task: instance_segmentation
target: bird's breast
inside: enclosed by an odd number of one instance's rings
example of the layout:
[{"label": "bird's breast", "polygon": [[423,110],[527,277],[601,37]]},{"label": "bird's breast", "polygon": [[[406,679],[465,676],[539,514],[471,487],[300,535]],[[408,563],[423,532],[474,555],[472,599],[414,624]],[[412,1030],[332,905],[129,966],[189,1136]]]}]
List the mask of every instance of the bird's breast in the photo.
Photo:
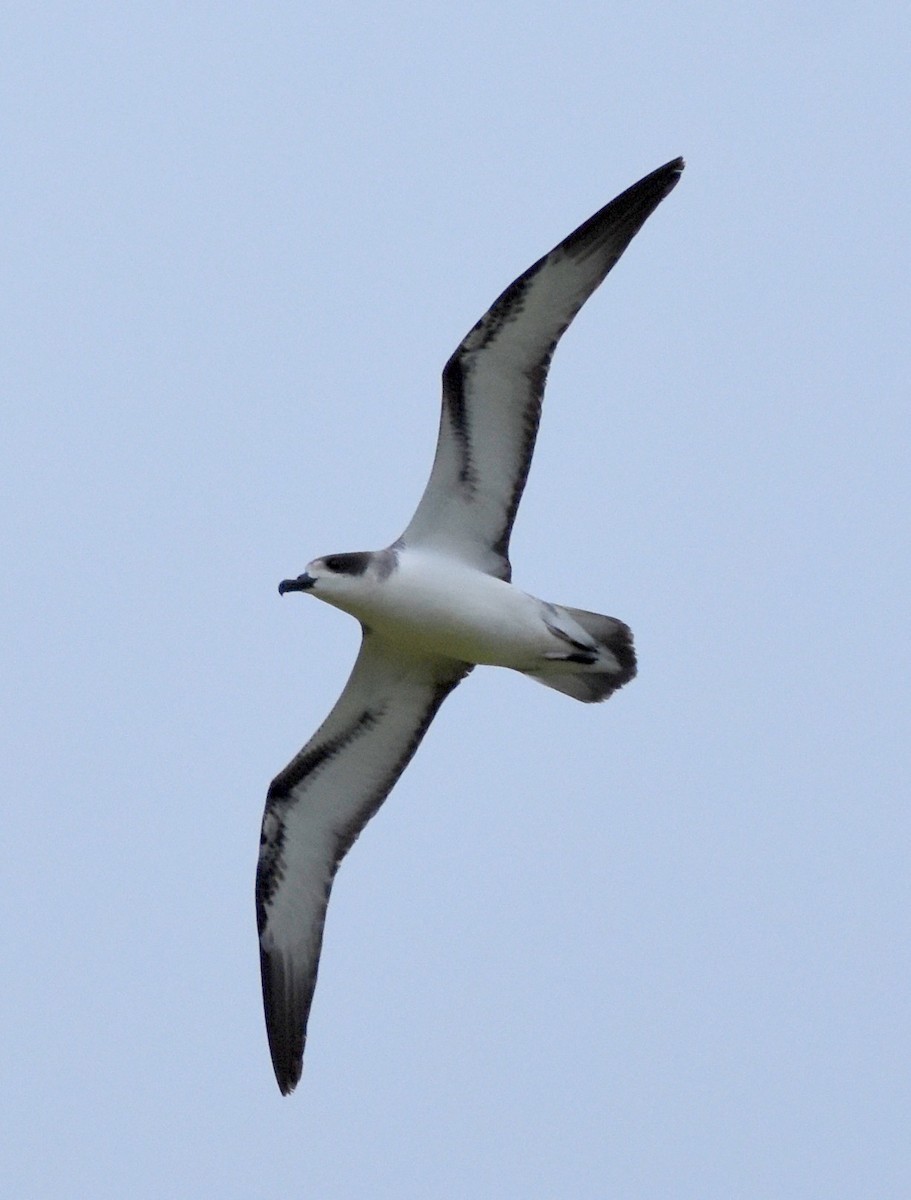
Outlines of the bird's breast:
[{"label": "bird's breast", "polygon": [[401,555],[397,570],[371,595],[370,614],[364,613],[365,623],[404,647],[418,652],[438,654],[468,662],[521,667],[535,660],[548,636],[540,616],[539,602],[507,583],[463,565],[428,556]]}]

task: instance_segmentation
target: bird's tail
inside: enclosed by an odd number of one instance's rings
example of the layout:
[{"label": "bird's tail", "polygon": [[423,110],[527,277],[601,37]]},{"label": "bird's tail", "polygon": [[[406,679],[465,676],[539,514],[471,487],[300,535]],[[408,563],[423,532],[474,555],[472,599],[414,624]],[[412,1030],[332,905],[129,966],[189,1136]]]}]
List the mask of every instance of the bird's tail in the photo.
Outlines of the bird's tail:
[{"label": "bird's tail", "polygon": [[586,703],[603,701],[635,676],[637,668],[632,633],[627,625],[615,618],[565,606],[547,605],[544,620],[560,645],[545,657],[540,666],[522,673],[545,685]]}]

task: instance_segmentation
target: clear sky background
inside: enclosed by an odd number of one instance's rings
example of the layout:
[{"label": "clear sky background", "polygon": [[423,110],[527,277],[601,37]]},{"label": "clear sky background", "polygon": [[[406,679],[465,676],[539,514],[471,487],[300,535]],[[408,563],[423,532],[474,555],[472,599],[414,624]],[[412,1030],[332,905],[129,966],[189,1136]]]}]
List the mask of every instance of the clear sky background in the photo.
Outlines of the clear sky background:
[{"label": "clear sky background", "polygon": [[[4,987],[0,990],[6,1194],[29,1197],[397,1198],[656,1197],[692,1200],[903,1198],[911,1194],[909,886],[909,140],[911,21],[906,4],[665,3],[335,4],[15,4],[2,16],[2,666]],[[678,153],[688,170],[565,337],[554,363],[536,459],[512,544],[516,583],[546,598],[616,614],[635,628],[641,676],[605,706],[586,707],[510,673],[479,669],[446,703],[410,769],[344,864],[334,891],[302,1085],[289,1101],[278,1096],[265,1044],[252,890],[264,789],[327,713],[351,667],[360,633],[350,617],[275,588],[319,553],[384,546],[403,530],[427,478],[438,421],[439,370],[461,337],[511,279],[616,193]]]}]

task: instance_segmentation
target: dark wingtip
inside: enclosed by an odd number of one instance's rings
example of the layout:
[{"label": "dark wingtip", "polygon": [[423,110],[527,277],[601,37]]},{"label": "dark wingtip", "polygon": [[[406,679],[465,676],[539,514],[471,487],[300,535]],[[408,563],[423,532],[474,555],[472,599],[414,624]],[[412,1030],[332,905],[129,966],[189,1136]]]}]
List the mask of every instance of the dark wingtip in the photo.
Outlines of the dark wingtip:
[{"label": "dark wingtip", "polygon": [[684,158],[678,157],[652,171],[622,192],[569,235],[560,246],[569,255],[582,257],[597,251],[605,254],[602,278],[609,272],[635,235],[651,214],[676,186],[685,167]]},{"label": "dark wingtip", "polygon": [[661,169],[667,172],[669,176],[669,184],[671,188],[675,186],[686,166],[685,158],[679,156],[669,162]]},{"label": "dark wingtip", "polygon": [[655,193],[653,208],[676,186],[686,165],[683,156],[678,156],[649,173],[629,188],[616,199],[638,195],[648,196]]},{"label": "dark wingtip", "polygon": [[302,1075],[306,1023],[308,1003],[302,1015],[295,990],[288,978],[280,956],[273,956],[261,949],[262,986],[269,1048],[276,1080],[283,1096],[293,1093]]},{"label": "dark wingtip", "polygon": [[275,1069],[276,1077],[280,1091],[283,1096],[288,1096],[292,1094],[301,1078],[302,1070],[302,1062],[292,1069],[287,1071],[280,1071],[279,1067],[275,1064]]},{"label": "dark wingtip", "polygon": [[681,156],[677,156],[652,172],[648,175],[644,177],[646,179],[666,173],[666,174],[679,177],[686,165],[685,159]]}]

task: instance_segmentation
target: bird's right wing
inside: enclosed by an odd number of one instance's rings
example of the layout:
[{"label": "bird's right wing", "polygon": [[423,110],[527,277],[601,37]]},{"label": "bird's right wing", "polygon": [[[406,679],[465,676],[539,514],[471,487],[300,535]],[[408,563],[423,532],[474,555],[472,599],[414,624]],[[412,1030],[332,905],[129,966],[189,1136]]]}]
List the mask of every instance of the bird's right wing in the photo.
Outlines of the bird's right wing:
[{"label": "bird's right wing", "polygon": [[451,660],[403,656],[375,634],[365,633],[358,659],[339,700],[317,733],[270,785],[264,814],[256,886],[265,1015],[270,1049],[277,1081],[284,1095],[293,1090],[301,1074],[307,1022],[316,981],[327,904],[337,866],[372,815],[376,812],[411,758],[444,698],[471,669]]}]

